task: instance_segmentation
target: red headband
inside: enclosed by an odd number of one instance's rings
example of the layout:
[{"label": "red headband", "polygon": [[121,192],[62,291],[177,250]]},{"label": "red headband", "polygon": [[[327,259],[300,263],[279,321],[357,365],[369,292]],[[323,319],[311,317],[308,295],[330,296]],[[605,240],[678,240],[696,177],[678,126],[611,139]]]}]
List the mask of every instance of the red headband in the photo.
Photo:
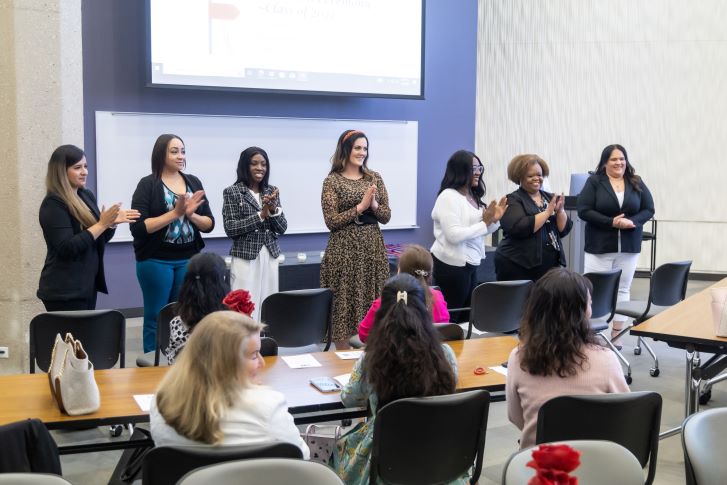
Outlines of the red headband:
[{"label": "red headband", "polygon": [[363,135],[363,132],[357,130],[353,130],[346,134],[342,140],[342,144],[344,142],[350,137],[355,134],[359,134]]}]

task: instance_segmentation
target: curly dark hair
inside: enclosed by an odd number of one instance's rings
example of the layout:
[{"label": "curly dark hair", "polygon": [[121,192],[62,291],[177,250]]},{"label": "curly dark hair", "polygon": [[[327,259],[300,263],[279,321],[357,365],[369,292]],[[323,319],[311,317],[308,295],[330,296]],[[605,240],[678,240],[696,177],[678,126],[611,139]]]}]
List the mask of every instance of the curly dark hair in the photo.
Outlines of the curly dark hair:
[{"label": "curly dark hair", "polygon": [[[381,305],[375,316],[375,321],[367,341],[366,354],[363,366],[368,381],[379,398],[379,407],[397,399],[409,397],[418,397],[450,394],[455,391],[457,379],[454,371],[445,356],[439,335],[432,323],[431,313],[426,309],[423,288],[412,275],[400,274],[388,279],[382,292]],[[398,299],[398,292],[406,292],[406,301]]]},{"label": "curly dark hair", "polygon": [[176,307],[177,313],[185,324],[190,330],[204,317],[213,312],[228,309],[222,302],[224,298],[230,291],[230,287],[226,279],[226,266],[224,261],[219,255],[212,253],[201,253],[192,257],[187,266],[187,270],[179,292],[178,303]]},{"label": "curly dark hair", "polygon": [[602,174],[606,172],[606,165],[614,150],[620,150],[623,154],[625,159],[626,165],[624,176],[624,178],[636,192],[641,192],[642,190],[640,185],[641,179],[635,172],[634,168],[628,158],[627,150],[621,144],[613,144],[607,146],[603,149],[599,163],[596,169],[596,173]]},{"label": "curly dark hair", "polygon": [[555,374],[561,377],[575,376],[587,358],[583,351],[586,344],[595,344],[596,340],[591,330],[587,310],[592,284],[585,277],[564,268],[553,268],[537,281],[527,302],[520,330],[520,353],[522,370],[534,375],[548,376]]},{"label": "curly dark hair", "polygon": [[457,190],[463,187],[468,187],[478,206],[482,207],[487,206],[482,200],[486,193],[486,186],[484,182],[484,171],[482,174],[476,187],[471,186],[473,175],[473,159],[482,167],[484,167],[479,157],[470,151],[464,150],[458,150],[449,158],[438,194],[449,188]]}]

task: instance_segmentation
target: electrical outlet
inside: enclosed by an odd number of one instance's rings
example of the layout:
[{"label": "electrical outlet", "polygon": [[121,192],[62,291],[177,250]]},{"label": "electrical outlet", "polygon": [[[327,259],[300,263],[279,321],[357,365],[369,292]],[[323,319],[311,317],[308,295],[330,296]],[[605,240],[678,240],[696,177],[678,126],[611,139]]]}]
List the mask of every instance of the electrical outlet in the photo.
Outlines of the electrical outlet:
[{"label": "electrical outlet", "polygon": [[9,351],[8,347],[0,347],[0,358],[9,358]]}]

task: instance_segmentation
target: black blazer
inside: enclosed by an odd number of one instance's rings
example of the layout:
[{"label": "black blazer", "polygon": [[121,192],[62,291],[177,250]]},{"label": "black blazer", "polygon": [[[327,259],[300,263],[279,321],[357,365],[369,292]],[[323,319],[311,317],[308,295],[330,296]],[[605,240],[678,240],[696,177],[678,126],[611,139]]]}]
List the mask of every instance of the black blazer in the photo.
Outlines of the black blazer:
[{"label": "black blazer", "polygon": [[[258,214],[262,209],[250,189],[241,182],[224,189],[223,196],[223,214],[224,228],[227,236],[234,240],[230,254],[235,257],[247,260],[253,260],[257,258],[264,244],[267,247],[273,257],[278,258],[280,251],[277,238],[287,230],[287,222],[284,213],[261,220]],[[269,195],[278,189],[274,186],[267,186],[262,195]],[[280,200],[278,196],[276,207],[280,208]]]},{"label": "black blazer", "polygon": [[[497,253],[527,269],[535,268],[542,264],[542,253],[545,240],[548,236],[545,223],[537,232],[533,232],[535,217],[540,211],[528,193],[524,189],[521,188],[507,195],[508,207],[500,221],[500,225],[503,230],[504,239],[498,244]],[[571,230],[573,224],[569,217],[563,231],[557,231],[556,214],[549,219],[556,231],[560,247],[560,261],[565,265],[566,259],[560,238],[565,237]],[[541,191],[541,197],[548,201],[552,198],[553,194]]]},{"label": "black blazer", "polygon": [[[605,173],[598,173],[590,176],[578,197],[577,208],[579,217],[586,222],[585,233],[585,251],[592,254],[614,253],[618,251],[618,234],[621,233],[621,253],[639,253],[641,248],[643,224],[654,216],[654,202],[650,192],[642,180],[638,183],[642,192],[636,191],[626,179],[623,207],[619,207],[616,195]],[[622,213],[635,224],[636,228],[619,230],[612,226],[613,218]]]},{"label": "black blazer", "polygon": [[[129,226],[134,240],[133,244],[137,261],[153,258],[163,242],[165,233],[164,228],[152,233],[148,233],[144,222],[146,218],[157,217],[168,212],[165,202],[163,184],[162,180],[151,174],[140,180],[132,198],[131,208],[140,211],[140,218]],[[180,172],[192,192],[204,190],[202,184],[198,178],[192,175]],[[211,232],[214,228],[214,220],[207,198],[196,210],[196,214],[209,217],[212,221],[212,225],[206,232]],[[193,223],[195,250],[198,252],[205,246],[198,229]]]},{"label": "black blazer", "polygon": [[[40,278],[37,295],[40,299],[52,301],[75,299],[91,299],[97,290],[107,294],[107,287],[104,274],[103,255],[106,242],[111,239],[116,230],[108,229],[95,240],[89,231],[81,229],[79,221],[72,216],[65,202],[56,194],[47,194],[42,202],[39,212],[39,220],[47,247],[47,254]],[[100,215],[94,194],[82,187],[78,192],[79,197],[91,210],[97,221]]]}]

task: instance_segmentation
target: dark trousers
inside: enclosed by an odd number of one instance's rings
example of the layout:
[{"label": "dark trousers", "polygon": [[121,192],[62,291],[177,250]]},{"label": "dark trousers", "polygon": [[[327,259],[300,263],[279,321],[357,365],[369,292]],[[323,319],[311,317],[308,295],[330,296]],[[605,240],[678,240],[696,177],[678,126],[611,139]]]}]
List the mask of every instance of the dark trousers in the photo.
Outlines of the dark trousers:
[{"label": "dark trousers", "polygon": [[[471,294],[476,285],[476,272],[479,266],[468,264],[462,267],[449,265],[439,260],[433,256],[433,272],[434,284],[440,288],[449,309],[457,308],[470,307]],[[454,322],[468,321],[469,312],[450,312],[450,320]]]},{"label": "dark trousers", "polygon": [[85,299],[59,300],[42,300],[47,312],[48,311],[64,311],[87,310],[93,310],[96,308],[97,292],[94,291],[92,297]]},{"label": "dark trousers", "polygon": [[543,261],[541,265],[530,268],[526,268],[516,263],[497,252],[495,255],[495,265],[496,277],[498,281],[529,280],[534,282],[541,278],[546,272],[555,267],[559,267],[559,253],[549,248],[543,248]]}]

